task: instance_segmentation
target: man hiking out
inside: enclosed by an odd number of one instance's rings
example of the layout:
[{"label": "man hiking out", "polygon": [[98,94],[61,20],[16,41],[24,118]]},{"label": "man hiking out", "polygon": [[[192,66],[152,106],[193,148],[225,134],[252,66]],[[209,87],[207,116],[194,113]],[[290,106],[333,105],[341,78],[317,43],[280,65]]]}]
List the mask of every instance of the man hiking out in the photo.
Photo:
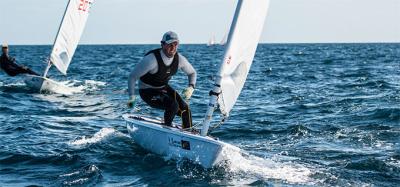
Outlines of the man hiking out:
[{"label": "man hiking out", "polygon": [[29,68],[28,67],[17,64],[15,58],[9,56],[9,49],[7,44],[3,44],[2,47],[2,54],[0,57],[0,68],[4,71],[10,76],[15,76],[19,74],[28,74],[40,76],[40,75]]},{"label": "man hiking out", "polygon": [[[192,127],[192,120],[191,113],[188,104],[184,101],[190,99],[195,87],[197,74],[193,67],[184,56],[177,52],[179,41],[177,34],[175,32],[169,31],[164,34],[161,43],[161,48],[156,49],[149,51],[139,63],[135,67],[129,76],[128,85],[129,98],[128,106],[133,107],[136,101],[135,85],[137,80],[139,80],[139,95],[144,101],[152,107],[164,110],[164,123],[168,126],[172,126],[172,122],[176,114],[182,118],[182,128],[184,129]],[[182,92],[183,98],[168,84],[172,76],[176,73],[179,68],[187,75],[189,80],[188,87]]]}]

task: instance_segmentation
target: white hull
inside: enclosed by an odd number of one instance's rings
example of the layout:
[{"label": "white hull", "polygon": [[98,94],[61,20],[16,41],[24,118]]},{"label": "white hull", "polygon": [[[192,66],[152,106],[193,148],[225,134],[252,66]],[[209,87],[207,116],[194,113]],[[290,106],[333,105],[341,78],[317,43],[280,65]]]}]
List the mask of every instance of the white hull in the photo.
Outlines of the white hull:
[{"label": "white hull", "polygon": [[58,93],[63,93],[67,94],[71,93],[71,88],[53,80],[44,77],[32,75],[26,75],[28,76],[24,80],[27,86],[36,92],[40,92],[41,93],[45,92]]},{"label": "white hull", "polygon": [[138,115],[125,114],[123,117],[127,122],[127,128],[130,135],[137,144],[146,149],[154,153],[177,160],[184,158],[188,159],[206,168],[210,168],[217,164],[221,161],[224,160],[221,154],[222,149],[228,146],[235,149],[239,149],[229,144],[219,141],[208,136],[204,137],[190,132],[179,130],[181,129],[161,125],[161,121]]}]

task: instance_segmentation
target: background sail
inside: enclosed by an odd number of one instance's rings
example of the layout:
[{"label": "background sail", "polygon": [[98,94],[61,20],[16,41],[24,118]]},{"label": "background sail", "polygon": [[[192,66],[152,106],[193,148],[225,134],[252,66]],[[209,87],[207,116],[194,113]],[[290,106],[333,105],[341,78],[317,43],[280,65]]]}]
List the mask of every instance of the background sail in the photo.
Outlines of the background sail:
[{"label": "background sail", "polygon": [[89,13],[90,7],[94,0],[70,0],[67,7],[62,21],[50,56],[50,60],[57,68],[61,73],[65,74],[71,61],[78,44],[86,23]]},{"label": "background sail", "polygon": [[263,27],[269,4],[269,0],[240,0],[236,9],[235,14],[229,33],[227,46],[222,64],[218,74],[221,76],[221,93],[218,101],[222,113],[228,115],[235,103],[242,89],[251,66],[257,46]]}]

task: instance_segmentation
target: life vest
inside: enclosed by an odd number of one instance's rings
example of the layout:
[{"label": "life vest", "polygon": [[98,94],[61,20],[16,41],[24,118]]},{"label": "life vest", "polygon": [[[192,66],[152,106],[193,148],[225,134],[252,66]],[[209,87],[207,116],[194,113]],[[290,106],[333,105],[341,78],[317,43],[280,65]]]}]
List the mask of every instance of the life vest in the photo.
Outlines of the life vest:
[{"label": "life vest", "polygon": [[0,68],[10,76],[14,76],[18,75],[21,71],[23,71],[21,67],[15,63],[15,59],[11,57],[7,56],[9,55],[2,54],[0,57]]},{"label": "life vest", "polygon": [[141,81],[149,85],[157,87],[167,85],[172,76],[175,75],[178,69],[179,61],[179,56],[177,52],[174,56],[172,63],[168,66],[165,65],[163,60],[162,59],[160,51],[160,47],[159,49],[155,49],[148,52],[145,56],[150,54],[153,53],[156,58],[158,66],[158,70],[155,74],[151,74],[150,71],[140,78]]}]

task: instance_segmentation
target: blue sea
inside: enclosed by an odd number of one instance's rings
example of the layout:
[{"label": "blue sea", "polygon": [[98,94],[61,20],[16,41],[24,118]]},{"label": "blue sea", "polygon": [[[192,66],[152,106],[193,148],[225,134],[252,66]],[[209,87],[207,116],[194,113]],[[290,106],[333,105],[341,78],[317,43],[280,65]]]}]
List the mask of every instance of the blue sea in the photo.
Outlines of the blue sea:
[{"label": "blue sea", "polygon": [[[162,111],[149,108],[141,99],[135,109],[127,109],[127,78],[130,72],[148,50],[158,47],[158,45],[82,45],[78,47],[66,77],[62,75],[53,67],[50,72],[50,77],[74,88],[76,92],[72,95],[58,94],[40,94],[30,91],[23,81],[23,76],[9,77],[0,72],[0,186],[400,186],[400,44],[260,44],[244,88],[230,116],[224,124],[212,131],[211,135],[240,148],[242,153],[228,153],[229,163],[210,169],[205,169],[186,160],[176,161],[145,151],[129,137],[122,115],[128,113],[138,113],[162,116]],[[197,85],[190,104],[195,124],[201,122],[206,110],[209,92],[224,51],[223,46],[189,45],[182,44],[178,50],[192,63],[198,73]],[[10,52],[20,64],[27,65],[42,73],[52,46],[10,46]],[[187,77],[181,72],[171,80],[171,86],[180,91],[187,85]],[[218,111],[214,123],[218,123]]]}]

